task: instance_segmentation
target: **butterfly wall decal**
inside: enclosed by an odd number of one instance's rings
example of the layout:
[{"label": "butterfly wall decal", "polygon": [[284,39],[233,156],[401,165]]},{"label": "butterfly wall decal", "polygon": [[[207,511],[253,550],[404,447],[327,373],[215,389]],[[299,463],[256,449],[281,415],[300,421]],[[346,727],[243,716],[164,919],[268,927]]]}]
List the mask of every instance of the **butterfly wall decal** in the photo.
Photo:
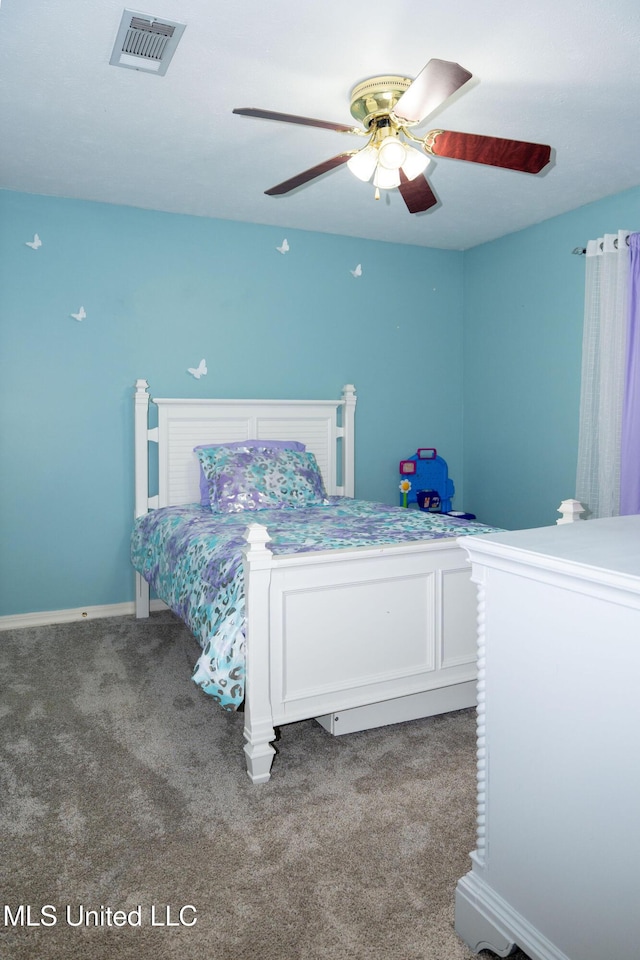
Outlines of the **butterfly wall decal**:
[{"label": "butterfly wall decal", "polygon": [[42,241],[36,232],[32,241],[28,241],[24,244],[35,250],[39,249],[42,245]]},{"label": "butterfly wall decal", "polygon": [[290,248],[288,242],[286,238],[284,238],[282,242],[282,245],[277,247],[276,249],[282,254],[286,254],[289,250]]},{"label": "butterfly wall decal", "polygon": [[203,358],[200,362],[197,368],[188,368],[188,373],[191,374],[194,378],[199,379],[208,373],[206,364],[206,360]]},{"label": "butterfly wall decal", "polygon": [[358,278],[358,277],[362,276],[362,268],[361,264],[358,264],[353,270],[349,270],[354,278]]},{"label": "butterfly wall decal", "polygon": [[83,321],[87,315],[84,307],[81,305],[77,313],[71,313],[70,316],[77,321]]}]

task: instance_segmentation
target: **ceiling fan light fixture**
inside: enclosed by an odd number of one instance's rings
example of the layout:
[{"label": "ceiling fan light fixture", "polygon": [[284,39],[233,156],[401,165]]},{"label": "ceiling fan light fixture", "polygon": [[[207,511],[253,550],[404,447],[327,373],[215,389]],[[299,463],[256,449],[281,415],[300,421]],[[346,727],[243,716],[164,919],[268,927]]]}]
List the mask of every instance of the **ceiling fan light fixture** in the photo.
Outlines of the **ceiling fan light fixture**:
[{"label": "ceiling fan light fixture", "polygon": [[376,168],[373,181],[376,188],[385,189],[392,189],[400,185],[400,174],[399,169],[387,169],[379,164]]},{"label": "ceiling fan light fixture", "polygon": [[416,149],[409,146],[406,151],[407,155],[403,163],[401,169],[409,181],[413,180],[425,171],[430,162],[429,158]]},{"label": "ceiling fan light fixture", "polygon": [[355,176],[365,182],[370,180],[378,163],[377,150],[372,145],[368,145],[351,157],[347,162],[347,166]]},{"label": "ceiling fan light fixture", "polygon": [[381,166],[388,170],[399,170],[404,164],[407,154],[407,149],[400,139],[395,135],[389,135],[382,140],[378,146],[378,161]]}]

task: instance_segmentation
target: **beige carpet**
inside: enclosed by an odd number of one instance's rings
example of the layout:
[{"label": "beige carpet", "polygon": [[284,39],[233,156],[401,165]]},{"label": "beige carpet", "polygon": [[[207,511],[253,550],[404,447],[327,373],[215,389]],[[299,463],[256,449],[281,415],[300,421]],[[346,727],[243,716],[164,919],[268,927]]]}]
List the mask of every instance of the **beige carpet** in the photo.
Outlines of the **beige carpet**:
[{"label": "beige carpet", "polygon": [[242,747],[242,716],[225,714],[189,680],[198,651],[192,636],[170,613],[137,622],[126,617],[0,633],[2,905],[5,911],[0,932],[1,960],[192,960],[469,960],[473,955],[453,931],[455,881],[471,867],[468,854],[474,845],[475,787],[475,718],[472,710],[334,739],[312,720],[283,727],[270,784],[254,787],[246,777]]}]

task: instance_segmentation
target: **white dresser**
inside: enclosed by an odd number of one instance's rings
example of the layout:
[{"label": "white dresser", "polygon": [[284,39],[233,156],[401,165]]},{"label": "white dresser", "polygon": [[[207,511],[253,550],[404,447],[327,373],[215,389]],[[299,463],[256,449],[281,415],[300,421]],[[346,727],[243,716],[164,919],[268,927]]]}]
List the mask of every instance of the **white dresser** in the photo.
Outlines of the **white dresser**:
[{"label": "white dresser", "polygon": [[458,882],[456,893],[456,931],[475,952],[487,948],[504,957],[517,945],[534,960],[636,960],[640,955],[640,515],[582,522],[544,528],[460,539],[472,562],[472,577],[478,586],[478,827],[471,871]]}]

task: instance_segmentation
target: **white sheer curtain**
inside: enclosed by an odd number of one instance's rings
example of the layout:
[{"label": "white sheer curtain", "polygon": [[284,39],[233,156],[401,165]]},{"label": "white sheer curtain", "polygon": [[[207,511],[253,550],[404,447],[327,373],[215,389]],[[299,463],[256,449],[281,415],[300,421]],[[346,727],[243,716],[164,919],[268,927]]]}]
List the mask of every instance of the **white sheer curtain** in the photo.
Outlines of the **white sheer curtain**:
[{"label": "white sheer curtain", "polygon": [[621,231],[588,242],[586,255],[585,302],[578,458],[576,484],[576,497],[587,509],[588,517],[618,516],[620,505],[620,454],[628,314],[629,250],[627,241],[630,231]]}]

